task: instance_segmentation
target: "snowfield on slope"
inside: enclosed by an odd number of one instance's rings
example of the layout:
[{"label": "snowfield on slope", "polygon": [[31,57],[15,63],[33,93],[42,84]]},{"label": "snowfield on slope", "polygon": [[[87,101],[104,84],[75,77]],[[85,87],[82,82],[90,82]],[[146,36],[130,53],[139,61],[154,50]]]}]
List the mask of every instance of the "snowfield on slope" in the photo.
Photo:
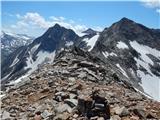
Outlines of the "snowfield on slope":
[{"label": "snowfield on slope", "polygon": [[141,79],[142,82],[139,84],[143,87],[144,91],[145,92],[151,96],[156,100],[160,101],[160,77],[159,77],[155,75],[151,72],[149,64],[153,65],[155,63],[146,55],[149,54],[150,54],[154,56],[158,59],[160,60],[160,51],[157,50],[144,45],[137,43],[139,42],[134,41],[130,42],[131,47],[137,51],[137,52],[141,54],[140,59],[134,58],[137,63],[138,68],[140,68],[140,66],[141,66],[147,70],[148,74],[146,74],[142,71],[141,70],[137,70],[137,74]]},{"label": "snowfield on slope", "polygon": [[117,43],[117,47],[120,49],[128,49],[128,44],[127,46],[124,42],[120,41]]},{"label": "snowfield on slope", "polygon": [[31,73],[37,69],[39,67],[37,66],[45,62],[49,62],[47,61],[52,62],[54,59],[55,55],[55,51],[51,52],[51,53],[44,51],[39,51],[39,53],[37,55],[37,59],[34,61],[32,58],[32,57],[31,53],[27,59],[26,64],[27,62],[27,66],[24,68],[27,69],[29,68],[29,70],[30,68],[29,73]]},{"label": "snowfield on slope", "polygon": [[95,44],[99,37],[99,34],[96,34],[96,35],[89,39],[87,38],[83,39],[83,42],[84,40],[87,44],[87,46],[91,46],[90,47],[88,51],[91,51],[95,45]]}]

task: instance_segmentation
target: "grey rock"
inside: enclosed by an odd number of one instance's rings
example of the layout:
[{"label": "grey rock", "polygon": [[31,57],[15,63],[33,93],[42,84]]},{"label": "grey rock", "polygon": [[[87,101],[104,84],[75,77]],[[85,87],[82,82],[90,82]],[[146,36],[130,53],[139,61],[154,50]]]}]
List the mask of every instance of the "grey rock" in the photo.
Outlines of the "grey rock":
[{"label": "grey rock", "polygon": [[115,109],[115,113],[120,116],[127,116],[129,113],[130,112],[126,109],[128,108],[123,107],[125,106],[121,107],[118,106],[118,107],[113,108]]},{"label": "grey rock", "polygon": [[36,109],[34,113],[39,112],[43,113],[45,109],[46,111],[47,107],[45,104],[41,104],[43,105],[39,105]]},{"label": "grey rock", "polygon": [[53,118],[54,114],[49,112],[48,110],[44,110],[43,114],[42,112],[41,115],[44,119],[46,119]]},{"label": "grey rock", "polygon": [[22,120],[27,120],[28,119],[27,116],[27,112],[23,112],[18,115],[21,117],[18,117]]},{"label": "grey rock", "polygon": [[110,120],[121,120],[121,118],[117,115],[113,115],[113,117],[112,115]]},{"label": "grey rock", "polygon": [[73,107],[77,106],[78,103],[77,99],[65,99],[64,102],[65,103],[69,105],[69,106],[73,108]]},{"label": "grey rock", "polygon": [[142,119],[146,118],[146,110],[145,112],[144,108],[138,107],[136,108],[135,109],[134,107],[133,112],[141,118],[144,118]]},{"label": "grey rock", "polygon": [[86,72],[85,72],[82,71],[78,73],[78,75],[79,73],[78,78],[82,78],[81,79],[88,77],[87,76]]},{"label": "grey rock", "polygon": [[70,99],[74,99],[77,98],[77,95],[72,93],[70,93],[69,96]]},{"label": "grey rock", "polygon": [[26,78],[22,78],[21,81],[15,84],[15,87],[18,88],[31,82],[31,79],[28,77],[24,77]]},{"label": "grey rock", "polygon": [[67,104],[61,103],[60,102],[56,108],[55,107],[55,112],[60,113],[67,112],[71,113],[72,112],[72,108]]},{"label": "grey rock", "polygon": [[10,118],[10,113],[6,111],[3,111],[2,114],[2,120],[10,119],[11,117]]}]

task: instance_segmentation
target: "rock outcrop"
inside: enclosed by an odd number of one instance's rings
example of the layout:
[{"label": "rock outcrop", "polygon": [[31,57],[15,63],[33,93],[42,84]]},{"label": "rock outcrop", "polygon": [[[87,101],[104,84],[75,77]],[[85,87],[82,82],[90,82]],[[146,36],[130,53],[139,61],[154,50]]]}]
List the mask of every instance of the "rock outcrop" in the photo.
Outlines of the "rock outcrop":
[{"label": "rock outcrop", "polygon": [[118,77],[113,71],[109,71],[109,65],[104,66],[99,59],[94,57],[88,53],[86,53],[82,50],[77,48],[72,48],[72,49],[61,51],[55,58],[54,62],[50,64],[46,64],[41,67],[26,78],[26,82],[22,81],[18,83],[13,86],[8,86],[4,96],[2,97],[1,106],[1,116],[2,120],[8,120],[12,119],[23,120],[38,120],[42,119],[47,120],[84,120],[88,119],[93,120],[105,120],[109,119],[114,120],[129,120],[156,119],[160,119],[160,103],[152,100],[146,97],[132,88],[129,84],[123,84],[122,81],[118,81]]}]

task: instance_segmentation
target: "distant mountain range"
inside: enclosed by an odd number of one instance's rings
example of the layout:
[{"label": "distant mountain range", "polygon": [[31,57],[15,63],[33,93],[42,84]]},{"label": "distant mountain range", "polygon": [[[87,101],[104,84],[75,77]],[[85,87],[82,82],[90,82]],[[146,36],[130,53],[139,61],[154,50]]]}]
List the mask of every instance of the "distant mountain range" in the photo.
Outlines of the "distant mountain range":
[{"label": "distant mountain range", "polygon": [[[2,84],[8,84],[15,83],[21,79],[22,77],[30,75],[38,69],[44,64],[48,64],[52,63],[55,59],[56,55],[66,55],[62,53],[69,49],[77,48],[81,50],[81,54],[89,54],[91,56],[92,60],[97,62],[100,61],[103,66],[105,66],[106,71],[111,71],[117,79],[121,82],[129,84],[139,91],[146,95],[153,97],[155,99],[160,99],[158,95],[157,91],[159,91],[160,81],[160,30],[148,28],[140,24],[126,18],[122,18],[121,20],[115,23],[108,28],[105,28],[102,32],[98,32],[91,29],[89,29],[83,32],[84,36],[78,36],[73,30],[65,28],[57,24],[50,28],[41,36],[37,38],[32,41],[33,38],[23,35],[19,35],[13,36],[3,33],[2,40],[2,49],[3,49],[12,48],[17,48],[12,54],[9,55],[2,64]],[[73,59],[76,58],[76,53]],[[20,43],[21,44],[18,48],[17,47]],[[31,44],[25,44],[29,42]],[[12,49],[9,50],[9,52],[13,50]],[[85,59],[85,55],[83,56]]]},{"label": "distant mountain range", "polygon": [[1,38],[1,59],[3,60],[11,53],[19,47],[24,46],[30,44],[33,40],[35,38],[24,34],[16,34],[2,31],[0,36]]}]

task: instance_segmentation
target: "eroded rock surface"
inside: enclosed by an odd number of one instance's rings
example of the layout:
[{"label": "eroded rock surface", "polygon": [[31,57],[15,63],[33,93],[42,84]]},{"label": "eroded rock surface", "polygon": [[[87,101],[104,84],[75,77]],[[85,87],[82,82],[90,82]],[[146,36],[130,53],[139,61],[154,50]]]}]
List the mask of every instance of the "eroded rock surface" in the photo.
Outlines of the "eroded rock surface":
[{"label": "eroded rock surface", "polygon": [[47,64],[42,67],[26,78],[27,82],[24,84],[18,83],[14,86],[9,86],[7,91],[2,98],[1,105],[1,116],[2,120],[42,120],[40,119],[49,120],[84,120],[88,119],[93,120],[105,120],[109,119],[114,120],[133,120],[160,119],[160,103],[152,100],[146,97],[138,92],[132,87],[128,84],[122,82],[119,78],[115,76],[113,71],[107,71],[106,67],[110,67],[109,65],[103,66],[100,62],[96,63],[92,57],[92,56],[85,54],[81,51],[74,49],[70,51],[66,51],[62,52],[57,55],[55,61],[51,64]]}]

